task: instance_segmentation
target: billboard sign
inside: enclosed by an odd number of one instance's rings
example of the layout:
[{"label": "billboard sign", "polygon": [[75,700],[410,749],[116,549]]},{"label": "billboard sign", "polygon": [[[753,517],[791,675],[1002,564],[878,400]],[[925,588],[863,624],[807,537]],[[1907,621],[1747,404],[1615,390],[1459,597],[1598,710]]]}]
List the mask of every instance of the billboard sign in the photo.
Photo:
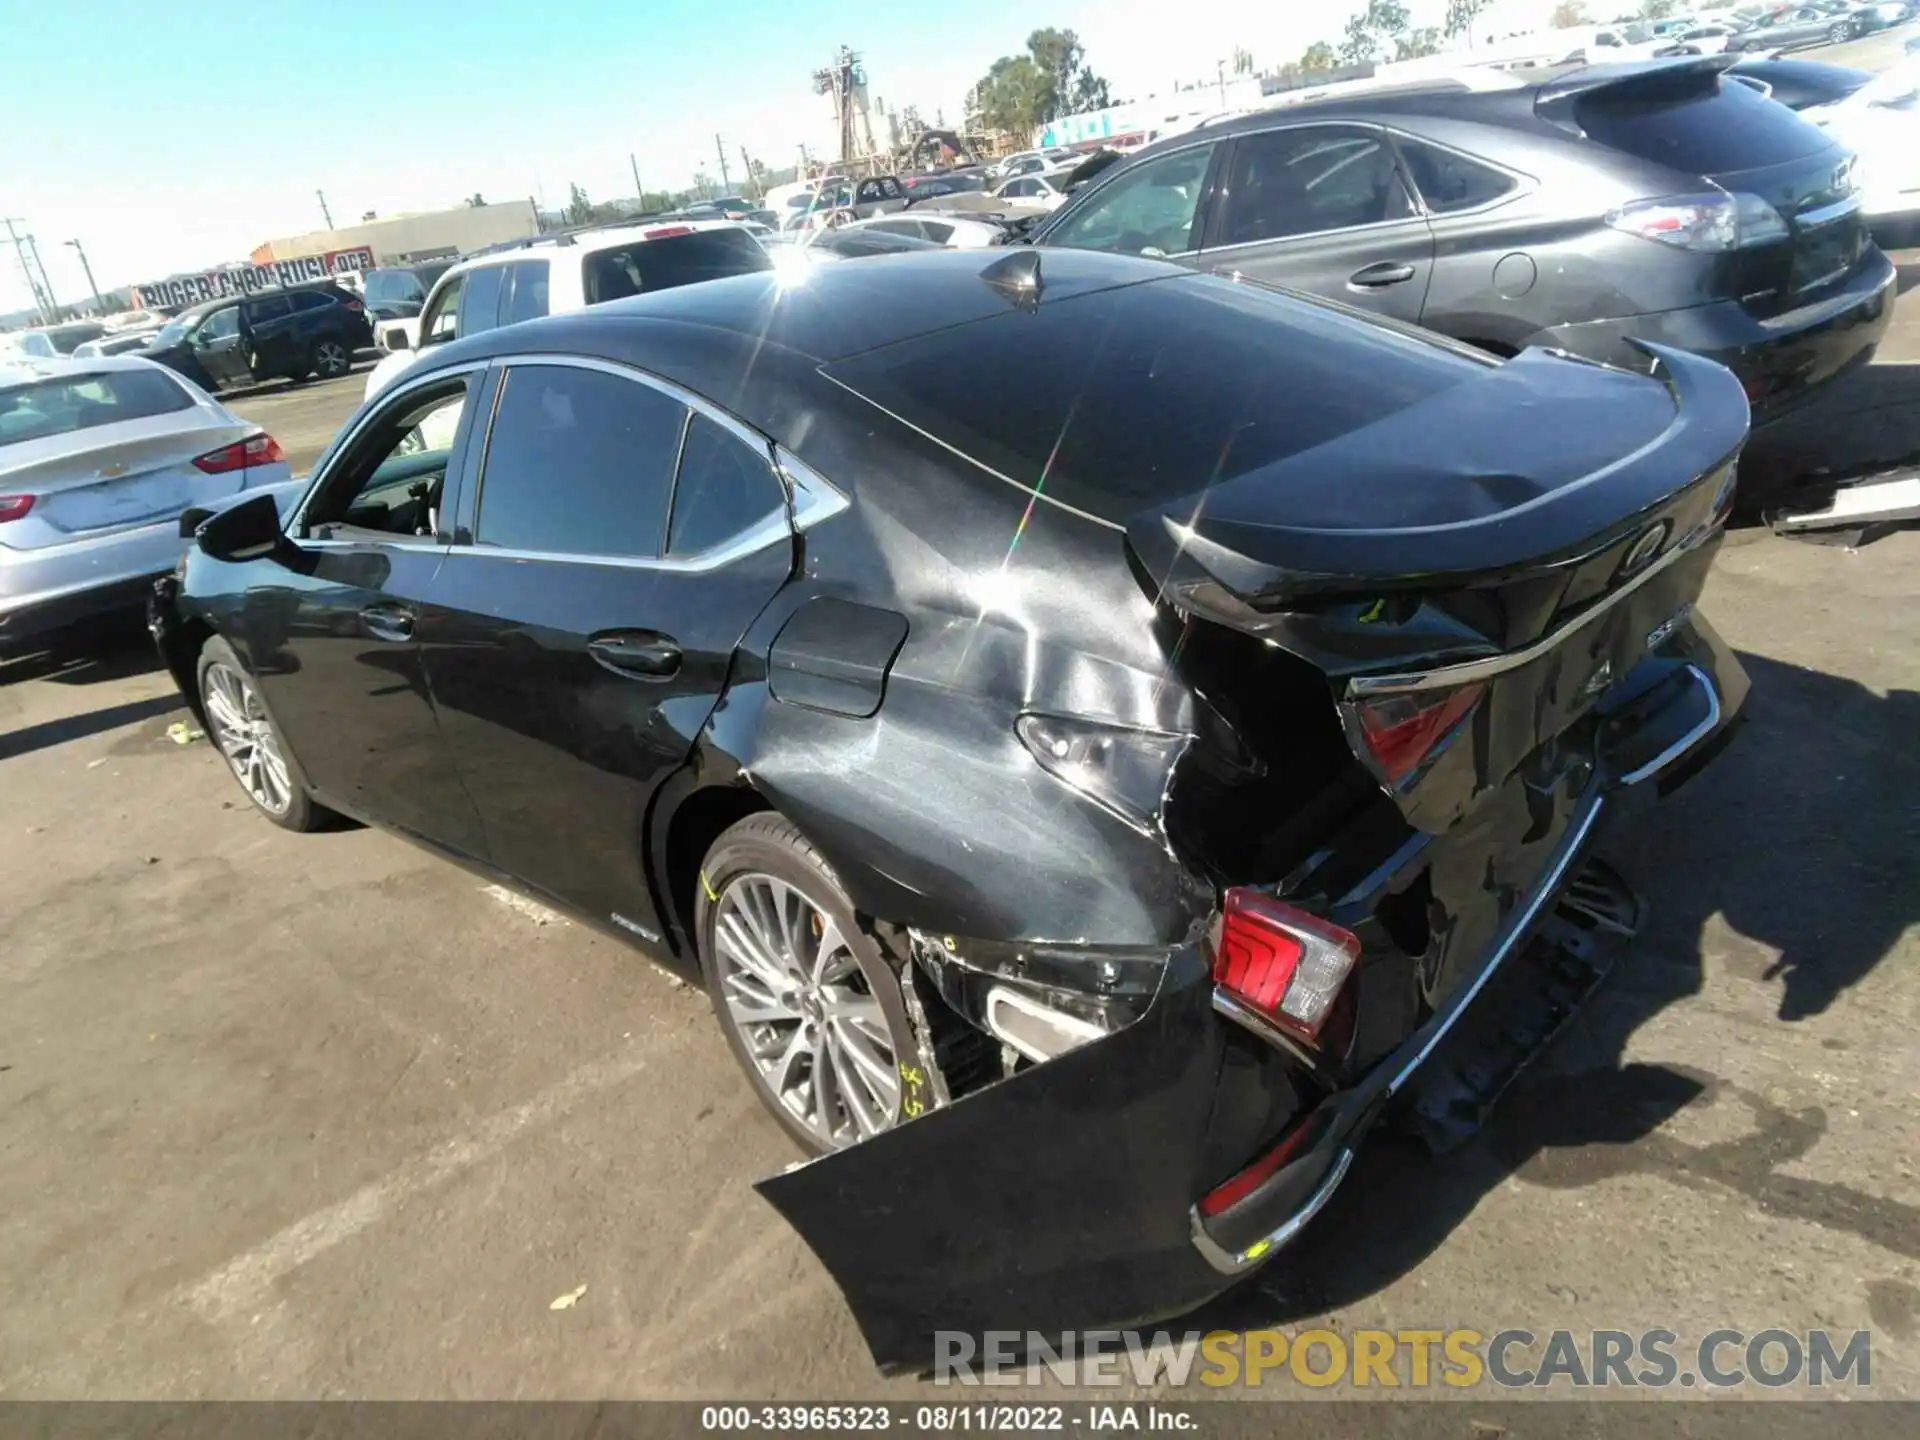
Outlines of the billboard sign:
[{"label": "billboard sign", "polygon": [[178,275],[135,286],[137,304],[144,308],[190,306],[204,301],[239,296],[266,290],[327,279],[345,273],[374,268],[372,247],[364,246],[259,265],[231,265],[193,274]]}]

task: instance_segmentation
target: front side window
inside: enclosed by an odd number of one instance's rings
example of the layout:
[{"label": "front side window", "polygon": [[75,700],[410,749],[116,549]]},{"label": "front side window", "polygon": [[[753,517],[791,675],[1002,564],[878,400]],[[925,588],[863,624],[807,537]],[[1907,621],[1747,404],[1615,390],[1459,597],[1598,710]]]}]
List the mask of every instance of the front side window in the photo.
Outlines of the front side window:
[{"label": "front side window", "polygon": [[1243,136],[1237,144],[1228,181],[1226,208],[1219,244],[1233,245],[1344,229],[1410,217],[1412,210],[1385,136],[1375,131],[1342,127],[1310,126]]},{"label": "front side window", "polygon": [[522,365],[509,369],[493,419],[480,492],[475,538],[480,545],[547,553],[654,558],[659,554],[687,410],[680,402],[643,383],[604,371],[572,366]]},{"label": "front side window", "polygon": [[393,403],[344,453],[302,515],[303,523],[310,535],[318,527],[338,527],[387,535],[428,536],[437,531],[446,475],[470,386],[464,377]]},{"label": "front side window", "polygon": [[695,413],[688,427],[674,488],[668,550],[673,555],[692,555],[707,551],[740,534],[784,506],[784,493],[763,450],[756,450],[710,417]]},{"label": "front side window", "polygon": [[196,339],[202,343],[228,338],[237,334],[239,327],[239,312],[237,306],[215,312],[203,321],[196,332]]},{"label": "front side window", "polygon": [[1454,152],[1405,138],[1400,141],[1400,150],[1415,185],[1429,210],[1437,214],[1453,213],[1490,203],[1514,189],[1517,183],[1511,176]]},{"label": "front side window", "polygon": [[420,327],[420,343],[422,347],[445,342],[458,337],[458,310],[467,275],[451,276],[429,303]]},{"label": "front side window", "polygon": [[1215,147],[1208,143],[1161,156],[1127,168],[1076,206],[1045,234],[1047,244],[1134,254],[1175,254],[1195,249],[1195,220]]}]

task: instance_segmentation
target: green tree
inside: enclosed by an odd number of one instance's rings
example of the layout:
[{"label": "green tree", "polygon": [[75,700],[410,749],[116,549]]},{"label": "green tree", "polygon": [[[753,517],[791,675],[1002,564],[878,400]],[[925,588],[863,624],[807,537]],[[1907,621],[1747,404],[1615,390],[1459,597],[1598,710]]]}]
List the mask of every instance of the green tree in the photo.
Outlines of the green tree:
[{"label": "green tree", "polygon": [[570,184],[569,201],[563,213],[564,218],[569,225],[581,225],[590,223],[593,217],[593,205],[583,187],[576,183]]},{"label": "green tree", "polygon": [[1029,55],[1002,57],[994,62],[980,86],[979,103],[983,121],[991,129],[1016,133],[1023,137],[1047,118],[1051,88],[1050,79]]},{"label": "green tree", "polygon": [[1445,36],[1452,37],[1467,33],[1473,21],[1488,4],[1490,0],[1449,0],[1442,28]]},{"label": "green tree", "polygon": [[1027,42],[1027,50],[1038,70],[1047,78],[1046,111],[1038,119],[1050,121],[1064,112],[1075,78],[1082,66],[1085,51],[1073,31],[1045,28],[1030,33]]},{"label": "green tree", "polygon": [[487,203],[481,193],[476,191],[466,202],[469,207],[476,208],[484,207]]},{"label": "green tree", "polygon": [[1551,14],[1549,21],[1550,28],[1558,29],[1575,28],[1585,23],[1587,19],[1587,10],[1583,0],[1560,0]]},{"label": "green tree", "polygon": [[1114,104],[1108,81],[1083,68],[1075,77],[1069,103],[1062,113],[1078,114],[1111,108]]},{"label": "green tree", "polygon": [[1331,44],[1325,41],[1315,41],[1300,57],[1295,67],[1300,73],[1307,74],[1325,73],[1336,69],[1340,60]]},{"label": "green tree", "polygon": [[1404,61],[1436,54],[1441,50],[1444,36],[1438,27],[1420,27],[1394,37],[1394,60]]},{"label": "green tree", "polygon": [[1251,52],[1241,47],[1235,46],[1229,68],[1233,75],[1252,75],[1254,71],[1254,61]]},{"label": "green tree", "polygon": [[1377,60],[1395,53],[1398,42],[1410,28],[1410,17],[1406,6],[1398,0],[1368,0],[1366,7],[1348,19],[1339,51],[1340,58],[1348,64],[1359,64]]}]

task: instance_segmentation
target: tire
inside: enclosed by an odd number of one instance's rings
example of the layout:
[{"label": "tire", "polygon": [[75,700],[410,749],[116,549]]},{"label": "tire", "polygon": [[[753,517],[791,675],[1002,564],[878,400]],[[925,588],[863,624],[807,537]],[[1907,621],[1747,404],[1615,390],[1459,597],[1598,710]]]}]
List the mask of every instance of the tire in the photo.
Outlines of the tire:
[{"label": "tire", "polygon": [[329,336],[316,341],[310,353],[308,365],[310,370],[322,379],[334,379],[346,375],[351,370],[352,353],[347,344],[342,338]]},{"label": "tire", "polygon": [[1848,23],[1843,21],[1833,24],[1827,33],[1828,44],[1836,45],[1844,43],[1852,38],[1852,26]]},{"label": "tire", "polygon": [[779,815],[757,814],[735,823],[714,842],[703,863],[696,899],[695,927],[701,963],[714,1013],[726,1040],[768,1111],[800,1146],[816,1156],[840,1149],[894,1126],[908,1109],[918,1114],[919,1090],[908,1093],[901,1073],[916,1054],[895,971],[859,923],[854,907],[827,863],[796,828]]},{"label": "tire", "polygon": [[253,680],[226,641],[216,635],[202,649],[196,667],[196,678],[209,738],[256,809],[275,825],[303,834],[328,827],[336,816],[312,800],[286,761],[286,748],[260,702]]}]

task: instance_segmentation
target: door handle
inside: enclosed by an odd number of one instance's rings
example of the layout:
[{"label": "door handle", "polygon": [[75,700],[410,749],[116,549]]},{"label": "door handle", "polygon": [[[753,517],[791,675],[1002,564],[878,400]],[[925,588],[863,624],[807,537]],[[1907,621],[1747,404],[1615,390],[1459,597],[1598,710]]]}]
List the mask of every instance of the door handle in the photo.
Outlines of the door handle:
[{"label": "door handle", "polygon": [[669,638],[650,631],[612,632],[592,638],[586,648],[596,662],[614,673],[637,678],[655,680],[669,678],[678,672],[682,661],[682,650]]},{"label": "door handle", "polygon": [[1409,263],[1381,262],[1361,269],[1350,277],[1349,284],[1361,288],[1377,288],[1405,282],[1414,278],[1416,274],[1415,267]]},{"label": "door handle", "polygon": [[415,618],[411,611],[399,606],[387,605],[370,607],[360,612],[360,619],[365,628],[374,638],[395,643],[409,641],[414,634]]}]

